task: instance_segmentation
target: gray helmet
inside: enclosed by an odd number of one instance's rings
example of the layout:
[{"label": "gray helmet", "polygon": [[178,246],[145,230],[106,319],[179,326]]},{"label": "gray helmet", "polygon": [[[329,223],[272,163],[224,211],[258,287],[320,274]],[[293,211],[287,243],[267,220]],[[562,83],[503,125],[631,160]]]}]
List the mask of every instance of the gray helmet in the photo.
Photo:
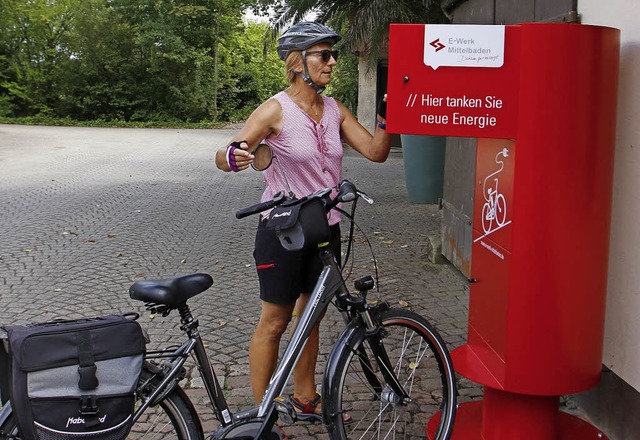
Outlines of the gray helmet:
[{"label": "gray helmet", "polygon": [[277,52],[281,60],[285,61],[290,52],[296,50],[304,50],[322,41],[328,41],[332,45],[338,42],[342,37],[326,26],[322,24],[314,22],[300,22],[287,29],[278,40]]}]

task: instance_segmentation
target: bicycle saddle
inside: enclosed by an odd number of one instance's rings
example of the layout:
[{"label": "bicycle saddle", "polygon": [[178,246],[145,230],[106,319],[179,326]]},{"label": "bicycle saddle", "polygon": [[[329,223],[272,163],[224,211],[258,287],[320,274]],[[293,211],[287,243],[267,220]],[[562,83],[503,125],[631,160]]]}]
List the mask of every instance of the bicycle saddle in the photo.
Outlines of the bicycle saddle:
[{"label": "bicycle saddle", "polygon": [[213,283],[213,278],[208,274],[200,273],[155,280],[143,280],[135,282],[129,289],[130,298],[146,302],[157,304],[166,305],[174,308],[184,304],[188,299],[201,293],[208,289]]}]

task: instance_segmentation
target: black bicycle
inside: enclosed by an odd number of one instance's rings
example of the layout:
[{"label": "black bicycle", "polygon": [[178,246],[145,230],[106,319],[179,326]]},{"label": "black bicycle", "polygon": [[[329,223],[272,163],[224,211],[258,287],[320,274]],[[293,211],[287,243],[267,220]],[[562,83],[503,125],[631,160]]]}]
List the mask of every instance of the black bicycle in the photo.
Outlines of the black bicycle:
[{"label": "black bicycle", "polygon": [[[290,423],[296,420],[296,412],[289,402],[281,397],[306,340],[329,305],[333,303],[345,319],[346,327],[337,339],[327,360],[322,387],[323,420],[331,439],[406,438],[425,438],[427,423],[431,420],[430,439],[445,440],[450,438],[456,407],[456,387],[454,370],[446,345],[436,330],[421,316],[405,309],[394,309],[384,302],[368,303],[367,292],[375,286],[374,278],[368,276],[355,281],[355,292],[350,293],[332,252],[327,245],[329,229],[326,213],[340,203],[353,202],[351,214],[345,213],[352,223],[358,198],[367,197],[348,181],[343,181],[334,197],[330,188],[299,199],[283,191],[271,200],[237,211],[236,216],[241,218],[273,208],[270,217],[283,219],[274,226],[284,247],[294,249],[304,246],[316,246],[324,266],[313,292],[259,406],[233,413],[229,408],[198,331],[198,323],[186,301],[208,290],[214,282],[208,274],[194,274],[166,279],[138,281],[130,287],[130,297],[144,302],[151,312],[164,317],[177,310],[186,340],[180,346],[147,352],[142,375],[138,385],[135,422],[129,438],[174,438],[182,440],[204,439],[205,435],[196,410],[179,383],[186,375],[185,363],[192,357],[202,378],[219,425],[207,438],[212,440],[229,439],[282,440],[281,430],[275,425],[278,418]],[[0,438],[19,438],[9,402],[0,410]],[[343,416],[347,412],[353,421],[345,425]],[[267,151],[268,165],[274,159]]]}]

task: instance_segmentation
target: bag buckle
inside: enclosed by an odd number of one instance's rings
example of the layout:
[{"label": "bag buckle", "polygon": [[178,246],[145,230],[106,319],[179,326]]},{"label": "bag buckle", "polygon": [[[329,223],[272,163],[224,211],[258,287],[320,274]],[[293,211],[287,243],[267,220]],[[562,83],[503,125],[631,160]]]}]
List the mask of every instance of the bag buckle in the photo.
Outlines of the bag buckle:
[{"label": "bag buckle", "polygon": [[99,381],[96,375],[97,370],[97,366],[95,365],[83,366],[79,366],[78,371],[80,378],[78,383],[78,387],[82,390],[92,390],[97,388],[99,384]]},{"label": "bag buckle", "polygon": [[99,412],[96,396],[81,396],[80,409],[80,413],[83,415],[97,415]]}]

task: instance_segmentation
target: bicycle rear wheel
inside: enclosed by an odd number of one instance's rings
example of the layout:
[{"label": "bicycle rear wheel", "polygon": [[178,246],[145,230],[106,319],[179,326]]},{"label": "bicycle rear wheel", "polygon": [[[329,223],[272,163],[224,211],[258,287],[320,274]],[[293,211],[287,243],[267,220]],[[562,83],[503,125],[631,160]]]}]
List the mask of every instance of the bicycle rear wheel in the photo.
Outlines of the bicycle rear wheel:
[{"label": "bicycle rear wheel", "polygon": [[[202,440],[204,437],[201,424],[196,410],[182,388],[176,385],[174,389],[156,405],[148,408],[141,416],[133,426],[127,439],[151,439]],[[138,389],[139,395],[152,391],[159,385],[161,377],[154,377],[153,368],[146,363],[140,379],[141,384],[146,383],[146,387]]]},{"label": "bicycle rear wheel", "polygon": [[[382,330],[372,338],[380,337],[388,355],[393,372],[410,397],[410,402],[400,402],[398,397],[384,380],[379,363],[375,360],[363,331],[354,332],[350,338],[332,353],[339,357],[335,364],[334,373],[328,381],[329,390],[325,389],[324,416],[331,439],[405,438],[410,439],[425,438],[427,422],[440,411],[439,423],[431,440],[445,440],[450,437],[456,405],[456,387],[453,366],[444,342],[437,332],[424,318],[410,311],[392,309],[381,313]],[[344,423],[343,413],[351,416],[353,422],[349,424]]]}]

